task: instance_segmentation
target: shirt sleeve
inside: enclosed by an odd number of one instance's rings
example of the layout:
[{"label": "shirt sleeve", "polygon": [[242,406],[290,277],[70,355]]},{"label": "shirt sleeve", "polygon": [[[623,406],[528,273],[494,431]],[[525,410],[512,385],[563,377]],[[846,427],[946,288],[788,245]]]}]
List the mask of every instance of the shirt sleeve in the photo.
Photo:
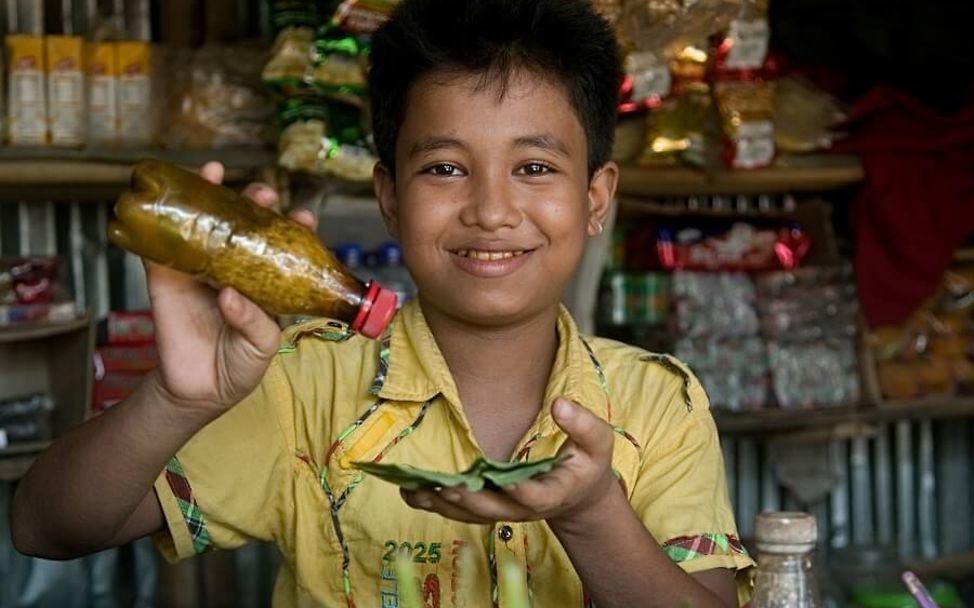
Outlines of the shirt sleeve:
[{"label": "shirt sleeve", "polygon": [[293,469],[293,430],[290,385],[275,357],[260,385],[249,396],[198,432],[170,461],[154,485],[164,515],[165,529],[154,536],[155,545],[170,563],[193,556],[212,548],[233,549],[253,540],[271,540],[277,535],[283,514],[289,511],[287,490]]},{"label": "shirt sleeve", "polygon": [[754,564],[739,538],[727,491],[725,472],[718,434],[705,393],[694,376],[683,368],[681,390],[673,393],[673,403],[665,405],[674,415],[665,417],[666,424],[660,439],[646,449],[640,464],[631,499],[634,509],[667,556],[687,572],[691,573],[717,568],[727,568],[737,571],[739,595],[743,601],[749,594],[750,569]]}]

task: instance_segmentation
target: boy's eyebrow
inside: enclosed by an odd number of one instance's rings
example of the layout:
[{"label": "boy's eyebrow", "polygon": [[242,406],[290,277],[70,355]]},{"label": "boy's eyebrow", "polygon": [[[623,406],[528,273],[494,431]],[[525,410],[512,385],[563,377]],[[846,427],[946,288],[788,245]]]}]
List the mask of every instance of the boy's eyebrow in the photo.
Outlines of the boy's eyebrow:
[{"label": "boy's eyebrow", "polygon": [[569,157],[570,153],[567,146],[559,139],[549,134],[536,134],[517,138],[514,143],[515,148],[537,148],[552,152],[562,156]]},{"label": "boy's eyebrow", "polygon": [[415,143],[411,148],[408,157],[413,158],[420,155],[443,149],[456,148],[463,148],[464,146],[460,140],[445,136],[432,136]]}]

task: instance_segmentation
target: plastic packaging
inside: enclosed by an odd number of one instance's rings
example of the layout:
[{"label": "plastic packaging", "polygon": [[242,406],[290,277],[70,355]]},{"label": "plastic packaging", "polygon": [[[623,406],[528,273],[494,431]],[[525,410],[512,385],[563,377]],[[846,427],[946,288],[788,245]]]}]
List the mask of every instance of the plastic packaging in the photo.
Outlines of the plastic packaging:
[{"label": "plastic packaging", "polygon": [[43,441],[51,439],[51,414],[54,408],[54,403],[50,396],[43,394],[36,394],[12,399],[0,400],[0,449],[6,448],[10,444],[19,442],[38,441]]},{"label": "plastic packaging", "polygon": [[778,79],[776,85],[774,105],[775,141],[778,150],[787,153],[808,153],[827,149],[842,135],[839,126],[847,120],[847,112],[837,99],[801,79],[790,77]]},{"label": "plastic packaging", "polygon": [[87,43],[86,53],[87,57],[88,97],[87,111],[88,115],[87,133],[88,143],[97,146],[114,145],[118,139],[118,107],[117,103],[118,69],[116,46],[114,42],[98,41]]},{"label": "plastic packaging", "polygon": [[44,54],[44,40],[41,35],[13,34],[6,37],[6,52],[8,64],[8,140],[11,145],[20,146],[39,146],[47,143],[46,92]]},{"label": "plastic packaging", "polygon": [[155,137],[155,122],[153,112],[151,83],[152,69],[152,56],[150,43],[143,41],[126,41],[116,43],[117,60],[119,69],[118,86],[118,112],[119,120],[118,131],[119,141],[122,145],[139,146],[146,146],[152,143]]},{"label": "plastic packaging", "polygon": [[50,142],[54,147],[78,147],[84,144],[85,128],[84,48],[84,40],[79,36],[49,36],[45,38],[46,46],[47,80],[49,108],[48,114]]},{"label": "plastic packaging", "polygon": [[173,69],[168,70],[179,75],[168,85],[173,94],[169,106],[175,109],[163,134],[164,145],[176,149],[205,149],[241,146],[263,147],[273,144],[277,134],[272,124],[274,109],[261,84],[260,67],[266,60],[266,51],[250,45],[206,46],[198,50],[175,52],[170,59]]},{"label": "plastic packaging", "polygon": [[195,174],[159,161],[143,161],[133,171],[133,189],[120,196],[115,208],[115,219],[109,223],[109,238],[115,244],[138,255],[204,279],[217,286],[232,286],[271,314],[324,316],[348,322],[351,329],[373,338],[381,335],[396,310],[396,294],[374,282],[364,285],[349,272],[321,245],[313,233],[295,222],[262,207],[224,187],[211,184]]}]

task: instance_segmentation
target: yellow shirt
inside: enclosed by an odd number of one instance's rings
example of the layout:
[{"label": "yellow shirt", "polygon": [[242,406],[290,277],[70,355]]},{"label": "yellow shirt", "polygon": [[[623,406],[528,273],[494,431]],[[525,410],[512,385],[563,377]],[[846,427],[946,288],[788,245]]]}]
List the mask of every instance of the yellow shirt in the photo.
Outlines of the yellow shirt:
[{"label": "yellow shirt", "polygon": [[[286,332],[282,349],[254,393],[197,434],[171,462],[155,484],[169,530],[155,538],[160,549],[169,560],[187,558],[211,548],[234,548],[256,538],[277,543],[284,560],[274,591],[274,606],[399,607],[394,555],[405,551],[417,568],[426,607],[503,606],[505,578],[496,576],[516,565],[537,607],[586,607],[588,599],[564,549],[544,522],[500,522],[493,526],[463,524],[406,506],[394,485],[366,476],[351,466],[354,461],[395,462],[441,471],[465,470],[481,454],[464,414],[455,384],[417,303],[408,303],[380,342],[345,336],[342,327],[322,321],[301,325]],[[542,410],[516,451],[517,457],[534,460],[554,455],[566,437],[551,419],[549,404],[563,395],[591,409],[617,429],[612,465],[625,486],[632,507],[667,554],[688,572],[717,568],[745,569],[753,565],[736,536],[716,430],[703,388],[677,360],[604,339],[582,339],[566,310],[558,318],[559,347]]]}]

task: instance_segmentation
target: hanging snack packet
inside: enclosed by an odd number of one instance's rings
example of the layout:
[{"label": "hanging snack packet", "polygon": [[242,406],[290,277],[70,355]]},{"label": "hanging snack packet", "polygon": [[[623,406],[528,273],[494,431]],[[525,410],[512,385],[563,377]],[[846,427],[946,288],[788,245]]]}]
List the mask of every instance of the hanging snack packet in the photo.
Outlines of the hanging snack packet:
[{"label": "hanging snack packet", "polygon": [[774,125],[773,120],[774,96],[774,82],[760,79],[746,80],[718,80],[715,84],[715,95],[720,113],[725,137],[724,158],[726,165],[732,168],[750,169],[768,166],[772,163],[775,153]]},{"label": "hanging snack packet", "polygon": [[705,78],[708,61],[707,53],[695,46],[688,46],[668,65],[673,82],[671,94],[649,113],[645,147],[637,163],[643,166],[671,165],[681,161],[700,166],[705,164],[706,152],[707,128],[711,113],[710,87]]},{"label": "hanging snack packet", "polygon": [[296,86],[304,82],[311,63],[311,46],[315,32],[319,24],[319,18],[316,4],[310,1],[278,0],[273,3],[271,19],[275,35],[275,40],[270,59],[262,71],[262,78],[265,83],[278,93],[287,86]]},{"label": "hanging snack packet", "polygon": [[340,3],[331,20],[331,24],[338,27],[344,31],[355,34],[370,34],[376,31],[389,17],[398,4],[400,0],[345,0]]},{"label": "hanging snack packet", "polygon": [[774,114],[774,103],[776,64],[767,51],[770,34],[767,22],[767,0],[747,0],[742,5],[739,15],[732,23],[727,34],[717,47],[714,72],[714,92],[722,121],[725,143],[723,156],[726,165],[732,168],[750,169],[771,165],[775,155]]},{"label": "hanging snack packet", "polygon": [[286,101],[281,116],[283,128],[279,144],[279,165],[287,170],[305,172],[317,175],[327,175],[351,181],[370,181],[376,160],[366,139],[361,110],[353,105],[327,99],[309,89],[302,95],[293,95]]},{"label": "hanging snack packet", "polygon": [[311,64],[312,84],[323,92],[351,103],[364,104],[364,97],[366,93],[367,43],[354,34],[349,33],[334,25],[330,24],[321,28],[311,47]]}]

